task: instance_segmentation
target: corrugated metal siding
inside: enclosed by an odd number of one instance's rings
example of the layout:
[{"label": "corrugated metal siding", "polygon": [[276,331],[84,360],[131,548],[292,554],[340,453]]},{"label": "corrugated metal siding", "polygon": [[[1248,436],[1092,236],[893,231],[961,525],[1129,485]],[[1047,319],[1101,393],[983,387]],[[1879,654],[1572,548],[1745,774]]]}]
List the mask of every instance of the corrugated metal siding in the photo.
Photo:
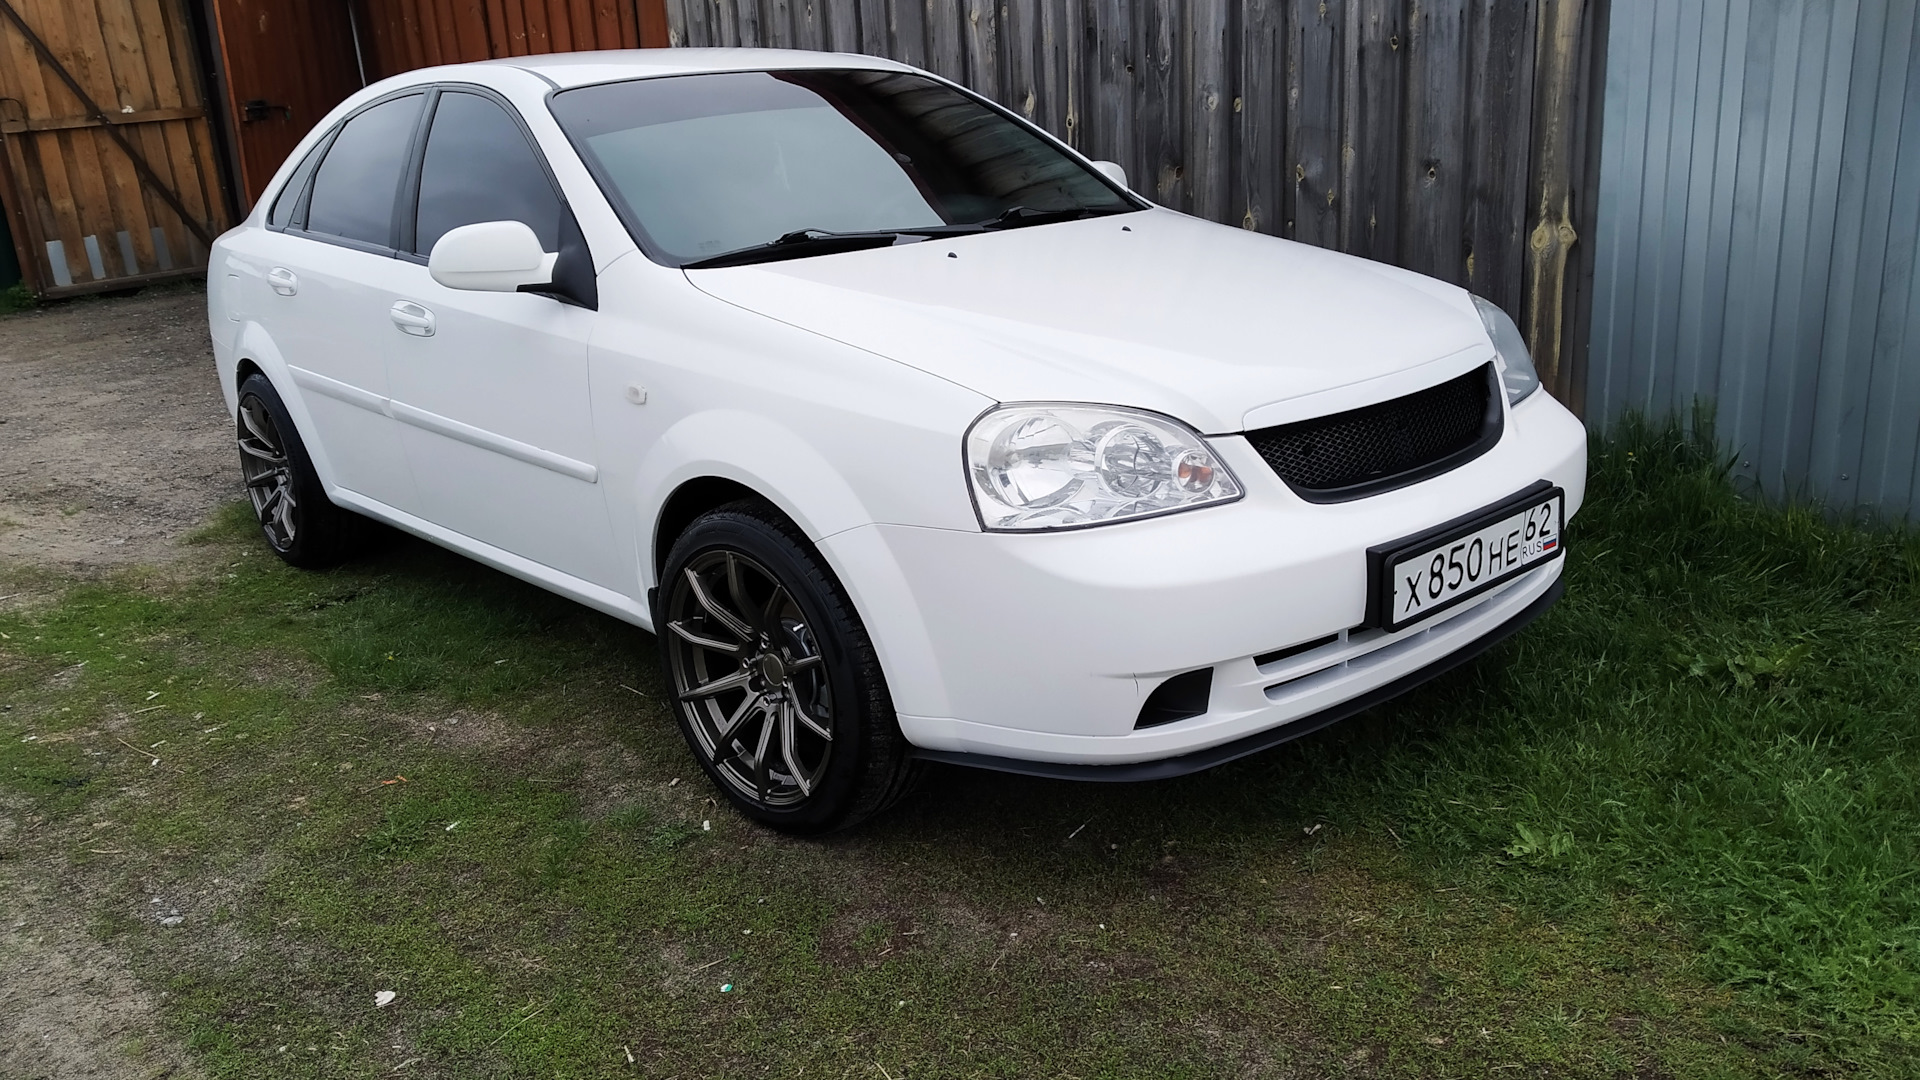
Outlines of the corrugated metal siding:
[{"label": "corrugated metal siding", "polygon": [[1590,421],[1605,424],[1631,408],[1655,415],[1686,410],[1696,398],[1715,403],[1719,433],[1739,455],[1739,472],[1772,495],[1813,495],[1833,504],[1920,518],[1920,291],[1914,274],[1920,227],[1920,0],[1618,0],[1612,9],[1603,126],[1588,401]]}]

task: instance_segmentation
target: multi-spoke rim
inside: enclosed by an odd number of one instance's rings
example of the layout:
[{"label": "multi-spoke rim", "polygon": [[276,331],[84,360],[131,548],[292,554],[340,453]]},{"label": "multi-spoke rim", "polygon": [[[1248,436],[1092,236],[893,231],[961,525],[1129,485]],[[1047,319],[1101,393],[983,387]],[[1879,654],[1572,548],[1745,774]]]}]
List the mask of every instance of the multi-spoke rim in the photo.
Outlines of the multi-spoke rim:
[{"label": "multi-spoke rim", "polygon": [[742,795],[768,806],[787,807],[806,801],[823,778],[832,752],[833,702],[817,639],[790,593],[767,568],[741,552],[720,549],[700,553],[671,586],[665,627],[674,689],[702,754],[726,782]]},{"label": "multi-spoke rim", "polygon": [[240,402],[237,440],[247,492],[266,536],[276,549],[284,551],[292,546],[296,533],[296,500],[284,443],[263,400],[250,394]]}]

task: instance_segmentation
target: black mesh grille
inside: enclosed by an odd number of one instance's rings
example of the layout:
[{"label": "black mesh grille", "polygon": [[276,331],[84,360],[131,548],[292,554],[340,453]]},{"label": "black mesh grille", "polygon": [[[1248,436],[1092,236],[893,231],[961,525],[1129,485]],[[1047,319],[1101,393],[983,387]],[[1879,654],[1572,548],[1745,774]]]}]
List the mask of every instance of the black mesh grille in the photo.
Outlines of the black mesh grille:
[{"label": "black mesh grille", "polygon": [[1246,433],[1249,440],[1275,472],[1298,493],[1315,501],[1336,501],[1368,495],[1422,479],[1465,462],[1492,445],[1500,432],[1501,414],[1494,396],[1497,376],[1490,364],[1443,383],[1404,397],[1337,414]]}]

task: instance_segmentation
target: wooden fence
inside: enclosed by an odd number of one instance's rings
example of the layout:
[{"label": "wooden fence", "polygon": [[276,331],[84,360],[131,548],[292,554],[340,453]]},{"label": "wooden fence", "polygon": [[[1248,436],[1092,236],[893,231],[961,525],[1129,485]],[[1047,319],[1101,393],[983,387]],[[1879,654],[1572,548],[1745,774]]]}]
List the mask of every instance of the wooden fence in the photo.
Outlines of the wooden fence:
[{"label": "wooden fence", "polygon": [[55,295],[131,285],[191,271],[204,264],[209,243],[228,224],[199,66],[180,0],[2,0],[0,8],[0,185],[23,275],[36,292]]},{"label": "wooden fence", "polygon": [[1122,163],[1135,189],[1170,208],[1403,266],[1467,287],[1501,304],[1522,323],[1550,389],[1577,408],[1582,404],[1585,277],[1575,259],[1590,228],[1593,127],[1605,33],[1605,0],[667,0],[669,32],[674,45],[783,47],[857,52],[896,58],[961,82],[1035,121],[1086,154]]},{"label": "wooden fence", "polygon": [[541,53],[660,46],[666,42],[666,19],[660,0],[448,0],[356,0],[362,15],[370,79],[426,66]]}]

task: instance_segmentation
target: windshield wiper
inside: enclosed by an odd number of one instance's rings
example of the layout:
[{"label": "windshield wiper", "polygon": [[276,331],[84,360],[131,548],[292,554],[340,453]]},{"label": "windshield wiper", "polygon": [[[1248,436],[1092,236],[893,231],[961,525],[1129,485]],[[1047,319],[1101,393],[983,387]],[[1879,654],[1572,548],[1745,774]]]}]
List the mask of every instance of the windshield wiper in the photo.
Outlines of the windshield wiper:
[{"label": "windshield wiper", "polygon": [[995,217],[978,223],[981,229],[1003,229],[1014,228],[1132,212],[1134,207],[1099,208],[1087,207],[1078,207],[1050,210],[1043,210],[1021,205],[1015,205],[1008,208]]},{"label": "windshield wiper", "polygon": [[970,234],[1129,212],[1133,207],[1105,209],[1082,207],[1054,210],[1041,210],[1017,204],[988,219],[976,222],[880,230],[838,232],[812,228],[790,231],[773,240],[682,264],[683,269],[719,268],[752,264],[895,245],[904,237],[927,238]]},{"label": "windshield wiper", "polygon": [[984,227],[978,224],[917,227],[883,230],[837,232],[811,228],[791,231],[773,240],[683,264],[682,269],[702,269],[744,265],[894,245],[903,237],[921,238],[979,232]]}]

